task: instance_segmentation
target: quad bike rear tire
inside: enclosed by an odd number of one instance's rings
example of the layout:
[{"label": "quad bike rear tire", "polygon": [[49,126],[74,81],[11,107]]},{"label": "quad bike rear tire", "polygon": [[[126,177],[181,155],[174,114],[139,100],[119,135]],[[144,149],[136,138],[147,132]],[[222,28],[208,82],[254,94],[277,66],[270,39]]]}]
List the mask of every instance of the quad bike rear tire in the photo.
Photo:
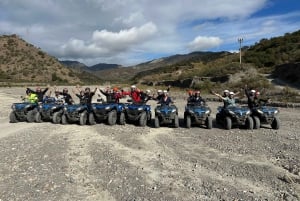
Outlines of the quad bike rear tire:
[{"label": "quad bike rear tire", "polygon": [[35,117],[36,111],[35,110],[32,110],[28,111],[28,112],[26,116],[26,118],[27,122],[31,123],[35,121]]},{"label": "quad bike rear tire", "polygon": [[35,115],[35,122],[40,123],[42,122],[42,118],[40,112],[37,112]]},{"label": "quad bike rear tire", "polygon": [[280,122],[279,118],[275,116],[271,124],[272,129],[278,130],[280,127]]},{"label": "quad bike rear tire", "polygon": [[64,125],[68,124],[68,120],[66,115],[64,113],[61,117],[61,123]]}]

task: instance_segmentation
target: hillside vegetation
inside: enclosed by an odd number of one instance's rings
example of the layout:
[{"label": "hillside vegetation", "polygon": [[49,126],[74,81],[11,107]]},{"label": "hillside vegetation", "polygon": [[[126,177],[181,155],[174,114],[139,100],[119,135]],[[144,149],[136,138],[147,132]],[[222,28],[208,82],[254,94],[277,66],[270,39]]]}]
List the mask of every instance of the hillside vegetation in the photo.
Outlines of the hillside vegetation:
[{"label": "hillside vegetation", "polygon": [[28,43],[16,35],[4,35],[0,37],[0,82],[13,83],[31,82],[34,83],[44,83],[67,84],[84,83],[82,82],[93,80],[93,76],[87,75],[87,73],[77,72],[71,70],[62,65],[57,59],[49,55],[40,49]]}]

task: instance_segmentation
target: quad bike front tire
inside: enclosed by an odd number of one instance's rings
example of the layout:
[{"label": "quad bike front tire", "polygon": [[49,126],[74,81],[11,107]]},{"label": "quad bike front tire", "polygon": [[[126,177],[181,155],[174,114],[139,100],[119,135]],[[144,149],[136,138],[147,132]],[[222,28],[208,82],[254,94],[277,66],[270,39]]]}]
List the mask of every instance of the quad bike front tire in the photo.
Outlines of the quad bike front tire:
[{"label": "quad bike front tire", "polygon": [[187,115],[185,119],[186,127],[187,128],[191,128],[191,116],[189,115]]},{"label": "quad bike front tire", "polygon": [[142,112],[142,113],[139,119],[139,126],[144,127],[146,126],[147,122],[147,116],[146,112]]},{"label": "quad bike front tire", "polygon": [[205,123],[206,125],[207,130],[208,129],[212,129],[212,123],[213,125],[212,120],[212,119],[209,115],[206,119]]},{"label": "quad bike front tire", "polygon": [[109,112],[108,115],[108,120],[107,121],[108,125],[115,125],[117,120],[117,114],[116,110],[113,110]]},{"label": "quad bike front tire", "polygon": [[173,122],[174,121],[173,123],[175,128],[178,128],[179,126],[179,120],[178,115],[175,115]]},{"label": "quad bike front tire", "polygon": [[68,120],[66,115],[64,113],[61,117],[61,123],[64,125],[68,124]]},{"label": "quad bike front tire", "polygon": [[80,125],[86,125],[87,124],[87,120],[88,116],[87,115],[87,111],[83,111],[80,115],[79,122]]},{"label": "quad bike front tire", "polygon": [[125,125],[126,124],[125,113],[123,112],[121,112],[119,116],[119,122],[117,122],[121,125]]},{"label": "quad bike front tire", "polygon": [[159,128],[160,126],[159,118],[156,116],[154,120],[154,126],[155,128]]},{"label": "quad bike front tire", "polygon": [[246,128],[250,130],[253,130],[254,125],[253,118],[250,116],[248,116],[246,120]]},{"label": "quad bike front tire", "polygon": [[89,113],[88,117],[88,121],[90,125],[95,125],[96,123],[95,117],[93,113]]},{"label": "quad bike front tire", "polygon": [[278,130],[280,127],[280,122],[279,118],[275,116],[271,124],[272,129]]},{"label": "quad bike front tire", "polygon": [[56,112],[53,114],[52,121],[54,124],[60,124],[62,121],[62,114],[61,116],[60,112]]},{"label": "quad bike front tire", "polygon": [[230,130],[232,127],[232,121],[230,117],[226,117],[225,120],[225,129]]},{"label": "quad bike front tire", "polygon": [[253,129],[260,129],[260,121],[259,117],[255,116],[253,116],[253,122],[254,124]]},{"label": "quad bike front tire", "polygon": [[10,122],[11,123],[17,123],[18,121],[16,114],[14,111],[12,111],[9,116]]}]

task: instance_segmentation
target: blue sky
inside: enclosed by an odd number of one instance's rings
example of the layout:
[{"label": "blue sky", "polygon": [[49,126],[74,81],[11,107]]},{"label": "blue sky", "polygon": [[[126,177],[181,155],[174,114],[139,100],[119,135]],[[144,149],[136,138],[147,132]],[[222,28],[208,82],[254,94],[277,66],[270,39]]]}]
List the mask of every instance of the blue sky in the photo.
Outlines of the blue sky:
[{"label": "blue sky", "polygon": [[76,60],[91,65],[98,63],[115,63],[128,66],[175,54],[185,54],[195,51],[237,51],[239,47],[237,39],[242,36],[244,45],[252,45],[263,38],[269,38],[283,35],[300,29],[300,0],[294,0],[194,0],[98,0],[49,0],[45,1],[35,0],[0,0],[0,34],[16,34],[29,42],[61,60]]}]

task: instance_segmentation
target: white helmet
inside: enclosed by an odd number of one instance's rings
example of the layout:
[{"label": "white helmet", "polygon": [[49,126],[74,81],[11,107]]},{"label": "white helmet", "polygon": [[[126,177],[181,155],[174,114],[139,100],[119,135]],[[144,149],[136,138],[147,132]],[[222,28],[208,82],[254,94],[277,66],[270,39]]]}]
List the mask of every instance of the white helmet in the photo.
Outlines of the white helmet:
[{"label": "white helmet", "polygon": [[232,92],[229,92],[230,95],[234,95],[234,92],[230,91]]},{"label": "white helmet", "polygon": [[134,89],[137,87],[134,85],[132,85],[131,88]]},{"label": "white helmet", "polygon": [[148,88],[146,91],[147,94],[150,94],[151,92]]},{"label": "white helmet", "polygon": [[158,89],[160,90],[157,90],[157,93],[162,93],[162,90]]},{"label": "white helmet", "polygon": [[229,90],[225,89],[227,90],[224,90],[224,93],[229,93]]},{"label": "white helmet", "polygon": [[254,90],[249,91],[253,94],[257,91]]},{"label": "white helmet", "polygon": [[166,90],[164,90],[163,93],[168,93],[168,91]]}]

